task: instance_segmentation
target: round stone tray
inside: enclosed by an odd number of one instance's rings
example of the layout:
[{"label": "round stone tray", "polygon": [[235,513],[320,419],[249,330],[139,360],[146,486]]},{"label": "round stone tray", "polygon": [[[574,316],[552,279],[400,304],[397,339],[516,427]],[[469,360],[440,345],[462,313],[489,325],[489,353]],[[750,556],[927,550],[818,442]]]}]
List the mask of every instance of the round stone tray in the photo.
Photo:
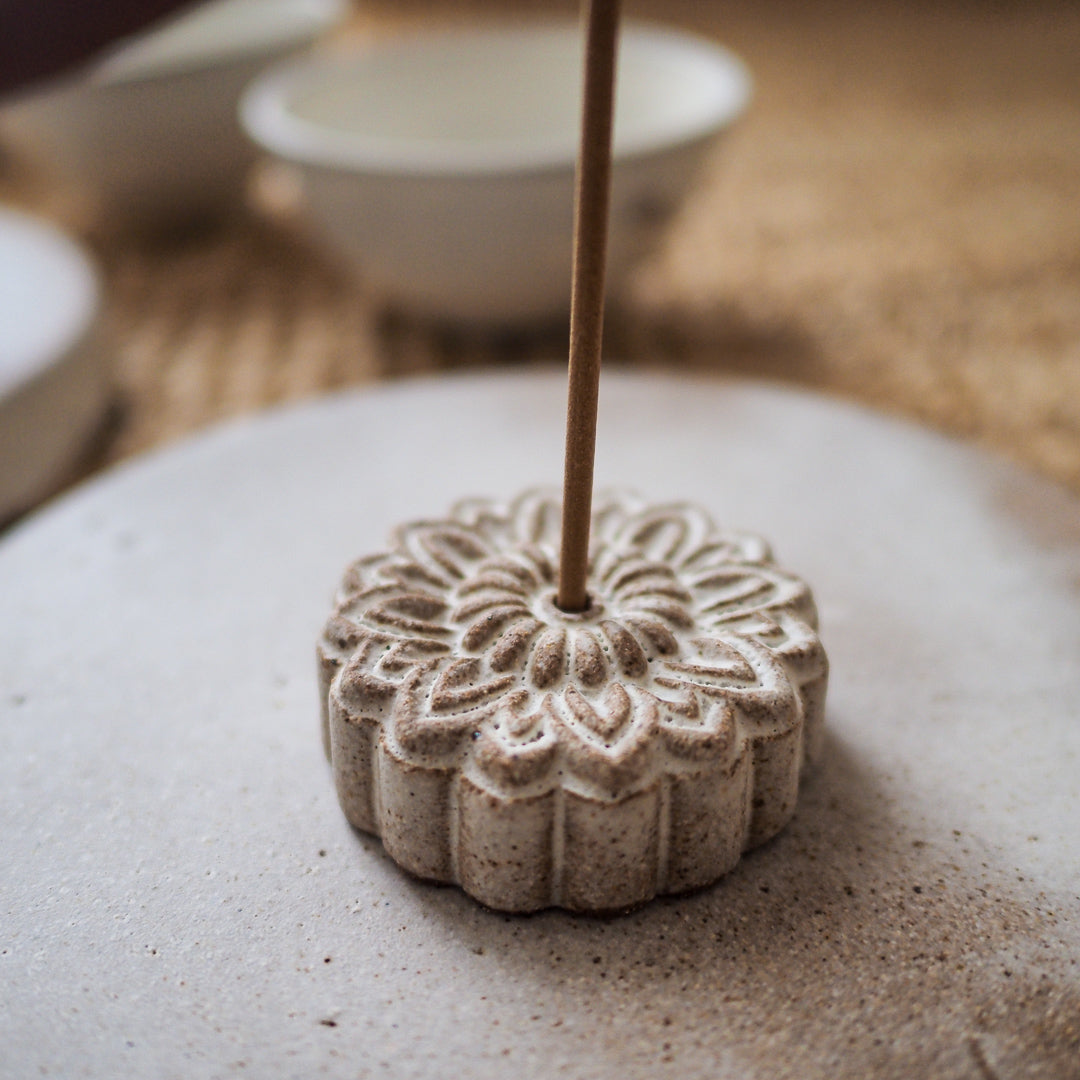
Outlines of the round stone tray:
[{"label": "round stone tray", "polygon": [[51,492],[63,480],[100,421],[111,393],[109,370],[100,338],[100,286],[97,270],[86,253],[76,243],[53,226],[21,211],[0,206],[0,523],[27,508]]},{"label": "round stone tray", "polygon": [[412,881],[341,817],[319,740],[314,647],[335,584],[349,559],[380,548],[394,523],[439,513],[467,494],[499,496],[560,479],[565,383],[562,373],[494,374],[399,384],[242,422],[111,473],[22,523],[0,545],[5,647],[0,652],[0,1042],[4,1074],[115,1077],[830,1077],[1078,1077],[1080,1063],[1080,505],[1066,493],[968,447],[836,402],[762,385],[607,373],[602,386],[597,485],[631,485],[651,499],[695,498],[722,523],[767,534],[783,564],[814,585],[832,669],[825,756],[805,783],[794,822],[713,888],[606,920],[551,911],[525,918],[490,914],[456,890]]}]

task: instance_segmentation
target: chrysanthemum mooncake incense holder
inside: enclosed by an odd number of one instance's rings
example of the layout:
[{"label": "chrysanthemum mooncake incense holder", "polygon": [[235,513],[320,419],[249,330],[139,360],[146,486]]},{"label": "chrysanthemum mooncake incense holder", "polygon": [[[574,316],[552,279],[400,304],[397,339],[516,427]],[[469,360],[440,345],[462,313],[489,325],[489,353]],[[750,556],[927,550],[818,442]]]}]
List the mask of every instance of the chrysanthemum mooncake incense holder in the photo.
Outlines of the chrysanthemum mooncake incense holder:
[{"label": "chrysanthemum mooncake incense holder", "polygon": [[772,837],[793,814],[802,764],[820,744],[827,669],[811,595],[804,582],[775,566],[764,540],[719,530],[693,505],[649,506],[627,495],[603,497],[595,505],[587,608],[578,614],[561,611],[555,596],[560,504],[556,495],[530,491],[508,504],[464,501],[445,519],[399,527],[387,551],[354,562],[346,574],[320,645],[325,737],[340,801],[351,825],[378,836],[397,863],[420,878],[457,883],[477,900],[498,910],[529,911],[553,905],[584,911],[611,911],[709,884],[731,869],[743,851]]},{"label": "chrysanthemum mooncake incense holder", "polygon": [[623,493],[592,501],[603,301],[618,0],[593,0],[588,8],[582,137],[577,189],[564,498],[528,491],[507,505],[480,500],[462,502],[444,519],[401,526],[388,548],[349,567],[319,647],[325,743],[345,817],[357,828],[378,835],[396,862],[420,878],[456,883],[477,900],[499,910],[526,912],[554,905],[586,912],[613,911],[710,884],[736,865],[743,851],[772,837],[794,813],[801,769],[820,743],[827,672],[811,593],[800,580],[776,567],[763,540],[718,530],[703,510],[689,505],[648,506]]}]

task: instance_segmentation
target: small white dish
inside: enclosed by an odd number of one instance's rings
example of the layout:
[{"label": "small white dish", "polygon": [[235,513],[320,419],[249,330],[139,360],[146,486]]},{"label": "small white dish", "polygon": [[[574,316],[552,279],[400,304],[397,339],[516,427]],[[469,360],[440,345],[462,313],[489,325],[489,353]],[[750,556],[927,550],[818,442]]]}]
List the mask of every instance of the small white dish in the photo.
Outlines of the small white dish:
[{"label": "small white dish", "polygon": [[219,0],[200,6],[157,29],[126,40],[88,71],[24,95],[0,111],[0,133],[81,195],[86,215],[107,218],[110,225],[167,226],[182,220],[214,213],[239,200],[254,154],[236,122],[237,101],[243,88],[266,65],[298,50],[344,19],[348,0]]},{"label": "small white dish", "polygon": [[[579,133],[582,35],[577,22],[544,22],[525,26],[488,25],[384,39],[348,54],[312,57],[269,71],[245,93],[240,110],[247,133],[272,155],[298,167],[306,209],[316,230],[356,268],[372,291],[393,305],[438,319],[469,322],[517,322],[555,316],[568,310],[574,173]],[[612,230],[609,245],[609,281],[615,290],[635,261],[651,246],[692,183],[695,168],[750,99],[750,77],[742,61],[712,42],[672,29],[629,22],[621,36],[613,158]]]},{"label": "small white dish", "polygon": [[34,217],[12,209],[0,208],[0,522],[6,521],[45,497],[61,482],[101,420],[110,396],[110,373],[99,330],[101,291],[97,270],[82,249],[57,229]]}]

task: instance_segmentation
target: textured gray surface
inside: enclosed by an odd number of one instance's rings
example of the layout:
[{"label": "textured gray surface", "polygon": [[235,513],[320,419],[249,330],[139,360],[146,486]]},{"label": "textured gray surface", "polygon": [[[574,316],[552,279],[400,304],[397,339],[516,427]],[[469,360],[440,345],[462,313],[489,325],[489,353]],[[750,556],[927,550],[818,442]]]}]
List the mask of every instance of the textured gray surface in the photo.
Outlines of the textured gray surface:
[{"label": "textured gray surface", "polygon": [[695,497],[722,523],[769,535],[782,562],[813,584],[833,668],[825,752],[790,826],[712,889],[606,921],[553,912],[521,919],[487,913],[456,890],[414,883],[342,820],[319,743],[313,648],[335,582],[348,559],[380,545],[393,523],[441,511],[463,494],[505,496],[530,483],[552,482],[560,470],[563,378],[541,374],[408,383],[236,425],[108,475],[25,522],[0,544],[4,647],[0,652],[0,818],[6,856],[0,874],[0,1073],[13,1076],[504,1076],[643,1077],[1080,1076],[1080,783],[1080,508],[1072,496],[960,446],[837,403],[754,385],[611,374],[602,386],[597,483],[636,486],[646,497]]}]

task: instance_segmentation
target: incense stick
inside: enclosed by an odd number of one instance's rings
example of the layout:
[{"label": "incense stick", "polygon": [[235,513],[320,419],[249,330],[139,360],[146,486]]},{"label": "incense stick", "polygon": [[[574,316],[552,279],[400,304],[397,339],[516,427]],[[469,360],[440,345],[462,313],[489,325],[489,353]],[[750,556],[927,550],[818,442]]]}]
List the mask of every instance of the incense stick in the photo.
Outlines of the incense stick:
[{"label": "incense stick", "polygon": [[580,146],[576,179],[567,419],[562,518],[562,531],[557,606],[570,613],[584,610],[588,602],[586,588],[604,302],[616,56],[620,0],[587,0],[584,84]]}]

